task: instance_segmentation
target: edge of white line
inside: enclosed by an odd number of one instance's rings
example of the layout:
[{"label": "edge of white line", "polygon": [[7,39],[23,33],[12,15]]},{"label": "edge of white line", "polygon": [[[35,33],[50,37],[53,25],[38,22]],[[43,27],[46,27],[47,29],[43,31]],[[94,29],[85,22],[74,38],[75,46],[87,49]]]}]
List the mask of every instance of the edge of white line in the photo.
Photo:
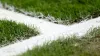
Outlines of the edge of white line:
[{"label": "edge of white line", "polygon": [[1,9],[0,7],[0,20],[4,19],[5,18],[8,20],[12,20],[14,21],[23,23],[32,26],[30,25],[35,25],[40,31],[42,34],[34,37],[32,37],[29,39],[24,40],[20,42],[18,42],[14,44],[13,44],[0,48],[0,56],[2,55],[3,56],[11,56],[20,54],[28,50],[29,49],[31,49],[36,46],[39,45],[41,46],[43,43],[50,41],[56,40],[60,37],[58,36],[65,36],[75,34],[81,36],[85,34],[91,27],[96,27],[100,26],[100,17],[86,21],[85,21],[81,23],[76,23],[72,25],[70,25],[68,26],[55,24],[41,19],[39,19],[32,17],[26,16],[22,14],[16,12],[8,11],[4,9]]}]

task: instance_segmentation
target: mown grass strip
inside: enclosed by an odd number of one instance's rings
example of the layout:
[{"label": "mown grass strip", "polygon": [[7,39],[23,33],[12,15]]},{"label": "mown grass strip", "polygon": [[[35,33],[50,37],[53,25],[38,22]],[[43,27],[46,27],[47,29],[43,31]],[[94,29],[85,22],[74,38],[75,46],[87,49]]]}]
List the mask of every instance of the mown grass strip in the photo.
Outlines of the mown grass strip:
[{"label": "mown grass strip", "polygon": [[82,38],[78,38],[77,36],[70,36],[73,38],[61,39],[57,40],[50,43],[49,44],[47,43],[42,46],[38,46],[32,50],[29,50],[21,55],[19,56],[100,56],[100,47],[99,49],[100,45],[100,26],[99,28],[95,28],[91,30],[93,31],[89,31],[85,36],[82,36]]},{"label": "mown grass strip", "polygon": [[1,1],[3,4],[8,3],[6,4],[11,5],[18,9],[20,12],[20,9],[24,9],[22,10],[33,12],[33,13],[36,12],[38,13],[39,12],[43,13],[45,16],[48,16],[48,14],[55,17],[56,19],[60,19],[64,21],[64,23],[69,23],[67,22],[71,23],[78,22],[84,19],[87,19],[89,16],[89,19],[92,15],[93,18],[100,16],[100,3],[99,5],[100,1],[100,0],[90,0],[92,1],[88,0],[18,0],[20,1],[16,0],[1,0]]},{"label": "mown grass strip", "polygon": [[21,41],[19,40],[27,39],[32,36],[36,36],[38,33],[39,35],[39,33],[36,29],[35,27],[31,28],[30,28],[24,24],[22,23],[16,23],[15,21],[1,20],[0,21],[0,46],[9,44],[14,42],[18,40]]}]

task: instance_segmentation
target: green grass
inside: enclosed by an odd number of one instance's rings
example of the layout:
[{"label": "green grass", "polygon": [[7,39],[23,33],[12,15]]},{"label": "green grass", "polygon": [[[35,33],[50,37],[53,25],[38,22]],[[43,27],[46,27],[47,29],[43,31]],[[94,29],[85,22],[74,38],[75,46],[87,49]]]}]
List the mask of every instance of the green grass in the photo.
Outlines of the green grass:
[{"label": "green grass", "polygon": [[30,28],[27,26],[21,23],[16,23],[15,21],[1,20],[0,21],[0,46],[5,45],[12,43],[13,43],[18,40],[21,41],[19,40],[27,39],[32,36],[35,36],[40,33],[34,28],[36,27]]},{"label": "green grass", "polygon": [[8,3],[6,4],[12,5],[18,9],[16,10],[22,9],[26,11],[29,11],[35,13],[33,12],[38,12],[36,13],[41,12],[46,16],[48,16],[48,14],[55,17],[57,20],[57,18],[62,20],[66,23],[70,22],[71,23],[75,22],[79,22],[79,21],[87,18],[88,17],[92,17],[90,16],[94,17],[98,17],[100,14],[100,0],[18,0],[20,1],[16,0],[1,0],[1,1],[3,4]]},{"label": "green grass", "polygon": [[42,46],[38,46],[35,48],[31,50],[29,50],[21,55],[18,56],[100,56],[100,27],[92,29],[92,31],[90,31],[84,36],[81,37],[83,38],[79,38],[76,36],[70,36],[73,38],[61,39],[57,40],[50,43],[47,43]]}]

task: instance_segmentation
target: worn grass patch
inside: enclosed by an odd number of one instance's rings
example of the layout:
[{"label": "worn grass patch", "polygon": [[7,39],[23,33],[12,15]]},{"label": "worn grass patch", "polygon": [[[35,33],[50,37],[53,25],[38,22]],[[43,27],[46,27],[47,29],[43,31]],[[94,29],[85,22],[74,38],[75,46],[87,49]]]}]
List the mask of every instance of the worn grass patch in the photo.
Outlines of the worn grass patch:
[{"label": "worn grass patch", "polygon": [[39,12],[43,13],[45,16],[48,16],[48,14],[55,17],[57,20],[57,18],[63,20],[65,24],[66,23],[69,23],[67,22],[71,23],[78,22],[84,19],[88,19],[87,18],[92,16],[93,18],[96,17],[100,16],[100,0],[90,0],[92,1],[88,0],[18,0],[20,1],[16,0],[2,0],[0,1],[4,4],[7,3],[7,4],[15,6],[17,9],[17,10],[24,9],[22,10],[33,12],[33,13],[36,12],[38,13]]},{"label": "worn grass patch", "polygon": [[1,20],[0,21],[0,46],[10,44],[8,43],[12,43],[18,40],[21,40],[26,39],[32,36],[35,36],[40,33],[33,27],[34,28],[29,28],[29,27],[21,23],[16,23],[15,21]]},{"label": "worn grass patch", "polygon": [[100,26],[99,28],[95,28],[91,30],[93,31],[89,31],[85,36],[82,36],[82,38],[78,38],[77,36],[70,36],[73,38],[61,39],[60,39],[56,41],[54,41],[48,44],[44,44],[44,45],[40,47],[40,46],[37,47],[32,50],[29,50],[21,55],[19,56],[100,56]]}]

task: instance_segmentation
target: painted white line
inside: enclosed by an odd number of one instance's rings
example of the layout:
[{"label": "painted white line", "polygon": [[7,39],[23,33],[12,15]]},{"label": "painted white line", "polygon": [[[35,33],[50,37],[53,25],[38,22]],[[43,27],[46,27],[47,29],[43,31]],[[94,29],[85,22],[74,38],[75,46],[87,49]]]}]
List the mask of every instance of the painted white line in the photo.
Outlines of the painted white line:
[{"label": "painted white line", "polygon": [[4,9],[1,9],[0,7],[0,18],[1,20],[6,18],[8,20],[12,20],[18,22],[24,23],[30,26],[33,25],[35,25],[40,31],[41,33],[42,34],[35,37],[29,38],[31,39],[23,40],[22,42],[18,42],[14,44],[13,44],[0,48],[0,56],[12,56],[23,53],[24,52],[28,50],[29,49],[33,49],[31,48],[37,45],[41,45],[46,42],[56,40],[60,37],[58,36],[65,36],[69,35],[74,34],[81,36],[85,34],[91,27],[95,27],[100,26],[100,17],[86,21],[82,23],[77,23],[70,26],[60,25],[59,25],[45,21],[44,20],[31,17],[27,16],[24,15],[16,12],[8,11]]}]

